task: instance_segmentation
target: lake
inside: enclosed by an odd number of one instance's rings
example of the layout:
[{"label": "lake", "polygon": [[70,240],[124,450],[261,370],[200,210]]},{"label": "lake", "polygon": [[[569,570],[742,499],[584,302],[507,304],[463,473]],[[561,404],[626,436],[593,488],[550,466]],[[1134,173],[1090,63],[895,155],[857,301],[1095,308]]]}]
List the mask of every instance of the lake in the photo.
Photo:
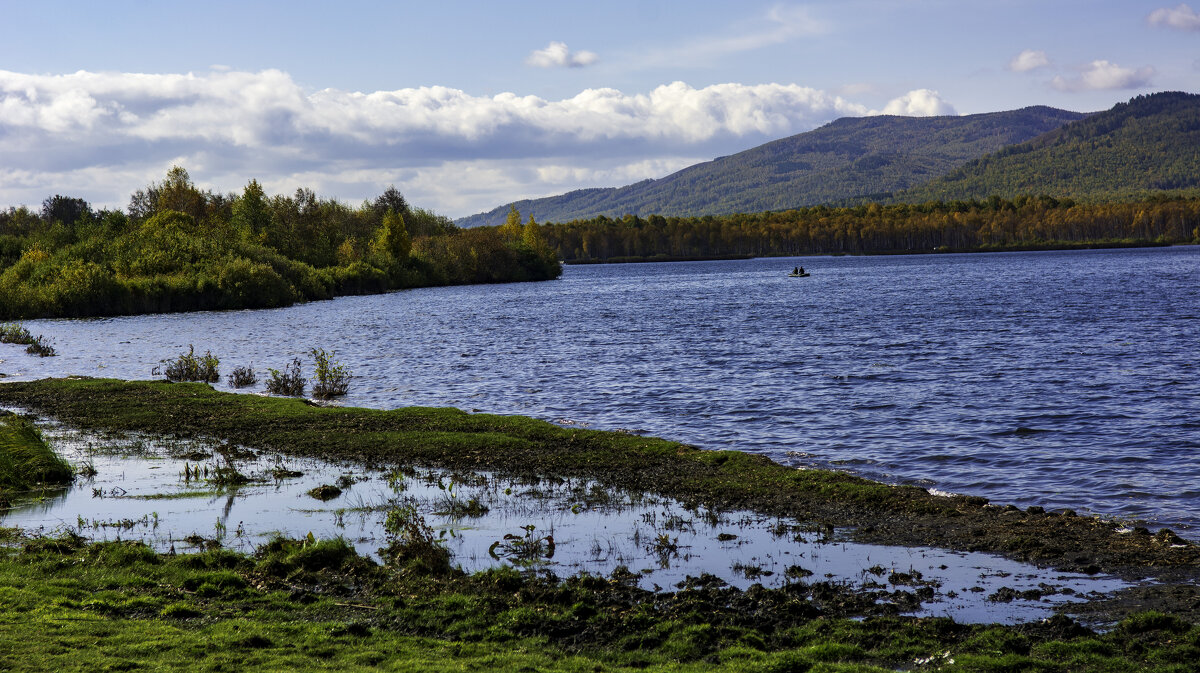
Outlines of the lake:
[{"label": "lake", "polygon": [[[15,380],[72,374],[150,379],[153,366],[194,346],[220,356],[223,373],[251,363],[264,379],[267,367],[282,369],[292,360],[316,346],[330,349],[356,376],[344,404],[383,408],[411,405],[450,406],[501,414],[526,414],[563,424],[653,434],[710,448],[762,453],[786,464],[846,470],[882,481],[985,496],[993,501],[1148,520],[1194,538],[1200,536],[1200,246],[1125,250],[872,257],[821,257],[567,267],[561,280],[541,283],[435,288],[314,303],[274,310],[25,322],[30,331],[50,337],[61,356],[43,359],[25,355],[19,346],[0,345],[0,371]],[[795,265],[804,265],[812,277],[788,278]]]}]

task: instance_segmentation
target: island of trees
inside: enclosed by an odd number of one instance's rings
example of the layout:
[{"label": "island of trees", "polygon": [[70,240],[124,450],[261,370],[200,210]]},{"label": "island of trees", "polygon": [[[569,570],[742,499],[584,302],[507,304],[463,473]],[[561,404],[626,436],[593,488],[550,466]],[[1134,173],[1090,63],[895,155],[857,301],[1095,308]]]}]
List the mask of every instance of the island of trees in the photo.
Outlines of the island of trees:
[{"label": "island of trees", "polygon": [[268,308],[341,295],[375,293],[423,286],[541,280],[559,277],[562,268],[532,218],[523,225],[516,211],[505,226],[479,229],[459,229],[447,218],[410,205],[394,187],[356,208],[300,188],[292,195],[268,196],[258,182],[251,179],[240,195],[198,190],[184,168],[172,167],[163,181],[134,192],[127,210],[94,210],[82,199],[56,195],[46,199],[39,213],[23,207],[0,211],[0,318],[73,317],[222,309]]}]

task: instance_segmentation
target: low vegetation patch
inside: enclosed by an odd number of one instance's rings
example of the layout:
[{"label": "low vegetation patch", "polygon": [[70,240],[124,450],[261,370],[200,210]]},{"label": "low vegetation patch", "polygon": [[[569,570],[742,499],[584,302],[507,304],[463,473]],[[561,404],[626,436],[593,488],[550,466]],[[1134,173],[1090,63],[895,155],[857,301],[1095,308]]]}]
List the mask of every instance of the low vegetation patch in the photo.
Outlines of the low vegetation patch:
[{"label": "low vegetation patch", "polygon": [[233,388],[242,388],[254,385],[258,380],[252,364],[249,366],[236,367],[228,376],[228,383]]},{"label": "low vegetation patch", "polygon": [[60,485],[70,483],[74,477],[71,467],[50,448],[30,421],[14,414],[0,412],[0,491],[25,491],[44,484]]},{"label": "low vegetation patch", "polygon": [[28,346],[25,351],[30,354],[46,357],[57,355],[56,351],[43,335],[34,336],[23,326],[18,323],[2,323],[0,327],[0,343],[8,343]]},{"label": "low vegetation patch", "polygon": [[219,380],[219,359],[208,351],[202,356],[196,356],[193,345],[189,345],[189,351],[173,359],[164,361],[163,373],[168,381],[175,382],[181,382],[185,381],[214,383]]},{"label": "low vegetation patch", "polygon": [[268,369],[270,376],[266,384],[266,390],[273,394],[287,396],[303,396],[307,382],[301,371],[301,361],[296,357],[282,372],[272,368]]},{"label": "low vegetation patch", "polygon": [[348,392],[351,375],[349,371],[339,362],[332,360],[334,353],[326,351],[320,348],[313,348],[310,352],[315,361],[316,381],[313,387],[313,396],[318,399],[330,399],[334,397],[343,396]]},{"label": "low vegetation patch", "polygon": [[[827,583],[792,582],[780,588],[737,590],[710,576],[692,578],[664,594],[640,589],[626,570],[604,577],[582,575],[561,579],[525,573],[506,567],[467,576],[411,549],[400,549],[385,566],[365,559],[341,539],[319,540],[310,536],[301,540],[277,539],[245,554],[217,548],[193,554],[158,554],[137,542],[83,543],[79,538],[7,538],[8,549],[0,555],[0,669],[11,670],[196,670],[198,662],[207,670],[394,670],[599,671],[817,671],[868,673],[899,670],[1084,672],[1089,670],[1190,672],[1200,650],[1200,627],[1170,615],[1145,611],[1100,634],[1062,616],[1020,627],[961,625],[947,619],[918,619],[893,616],[855,617],[875,609],[873,598]],[[420,521],[397,515],[393,546],[438,546],[420,530]]]}]

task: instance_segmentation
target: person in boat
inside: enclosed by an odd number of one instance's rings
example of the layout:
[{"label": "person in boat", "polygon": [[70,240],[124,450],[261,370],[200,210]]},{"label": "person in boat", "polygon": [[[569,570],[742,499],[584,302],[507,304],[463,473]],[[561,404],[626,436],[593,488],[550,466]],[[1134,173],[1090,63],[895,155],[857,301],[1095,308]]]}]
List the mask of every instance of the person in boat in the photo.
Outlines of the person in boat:
[{"label": "person in boat", "polygon": [[795,267],[792,273],[794,275],[799,275],[800,271],[799,267]]},{"label": "person in boat", "polygon": [[805,272],[803,267],[798,267],[797,273],[799,274],[797,275],[803,275]]}]

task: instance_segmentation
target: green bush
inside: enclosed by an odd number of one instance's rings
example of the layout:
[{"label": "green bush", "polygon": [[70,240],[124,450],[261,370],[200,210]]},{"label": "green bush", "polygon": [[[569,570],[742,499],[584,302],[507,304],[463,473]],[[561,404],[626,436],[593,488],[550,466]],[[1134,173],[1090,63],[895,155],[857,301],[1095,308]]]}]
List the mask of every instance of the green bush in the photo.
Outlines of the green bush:
[{"label": "green bush", "polygon": [[167,380],[172,382],[193,381],[213,383],[219,381],[219,360],[208,351],[202,356],[195,356],[194,346],[189,345],[189,353],[179,355],[176,359],[164,361],[165,367],[164,373]]},{"label": "green bush", "polygon": [[267,391],[273,394],[289,396],[302,396],[307,382],[301,372],[301,361],[297,358],[281,372],[275,369],[268,368],[270,378],[266,385]]},{"label": "green bush", "polygon": [[331,360],[333,353],[320,348],[314,348],[310,351],[316,361],[316,374],[317,380],[313,387],[313,396],[318,399],[326,399],[347,394],[351,375],[341,363]]}]

